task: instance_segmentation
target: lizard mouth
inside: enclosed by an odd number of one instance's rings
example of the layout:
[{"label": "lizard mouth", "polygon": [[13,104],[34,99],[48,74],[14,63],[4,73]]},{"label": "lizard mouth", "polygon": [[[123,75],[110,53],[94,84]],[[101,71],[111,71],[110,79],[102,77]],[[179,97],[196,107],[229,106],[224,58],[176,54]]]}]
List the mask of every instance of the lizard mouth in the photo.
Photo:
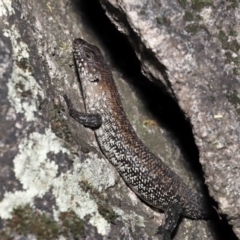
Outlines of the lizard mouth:
[{"label": "lizard mouth", "polygon": [[88,44],[86,41],[80,38],[77,38],[73,40],[73,50],[78,49],[80,47]]},{"label": "lizard mouth", "polygon": [[80,73],[83,72],[84,68],[83,70],[84,61],[82,57],[81,58],[82,53],[83,49],[82,51],[83,46],[87,44],[87,42],[80,38],[77,38],[73,40],[73,53],[76,64],[77,64],[78,70]]}]

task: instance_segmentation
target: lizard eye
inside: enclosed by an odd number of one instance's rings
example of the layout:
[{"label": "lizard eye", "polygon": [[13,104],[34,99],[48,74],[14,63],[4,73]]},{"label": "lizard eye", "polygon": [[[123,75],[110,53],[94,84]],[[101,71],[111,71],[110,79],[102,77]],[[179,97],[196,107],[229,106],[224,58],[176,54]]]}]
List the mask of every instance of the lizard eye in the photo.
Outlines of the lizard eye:
[{"label": "lizard eye", "polygon": [[91,54],[86,52],[85,55],[85,57],[89,60],[93,59],[92,58]]}]

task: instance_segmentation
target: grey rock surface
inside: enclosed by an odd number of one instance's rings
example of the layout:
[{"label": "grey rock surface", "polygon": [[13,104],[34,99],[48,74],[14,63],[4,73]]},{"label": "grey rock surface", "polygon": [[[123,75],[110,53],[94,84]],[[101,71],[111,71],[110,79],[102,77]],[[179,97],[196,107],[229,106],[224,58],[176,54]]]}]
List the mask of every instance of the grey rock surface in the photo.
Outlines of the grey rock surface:
[{"label": "grey rock surface", "polygon": [[[71,45],[74,38],[80,36],[96,44],[101,45],[99,40],[85,20],[86,16],[78,2],[64,1],[11,1],[5,0],[0,2],[0,58],[1,90],[0,126],[1,142],[0,162],[1,166],[0,175],[1,180],[0,197],[1,239],[108,239],[158,239],[154,235],[158,226],[163,223],[163,215],[154,211],[140,201],[129,189],[119,177],[116,171],[102,155],[97,145],[92,131],[79,125],[68,116],[61,95],[67,93],[80,110],[84,110],[83,104],[76,72],[74,66]],[[123,75],[115,69],[114,74],[118,80],[118,85],[123,97],[124,104],[132,122],[139,133],[157,154],[163,154],[166,159],[173,159],[180,166],[183,158],[180,151],[164,129],[160,128],[144,108],[144,104],[138,99],[136,94],[123,79]],[[188,181],[194,177],[185,170],[180,168],[179,172],[187,176]]]},{"label": "grey rock surface", "polygon": [[209,192],[219,206],[219,213],[226,215],[228,221],[233,227],[235,233],[240,239],[240,220],[239,216],[240,210],[240,150],[239,145],[240,135],[239,131],[240,77],[239,67],[240,63],[240,10],[239,1],[189,1],[181,0],[159,1],[109,0],[100,0],[105,10],[107,15],[120,31],[127,35],[142,65],[142,72],[155,82],[161,81],[177,101],[192,125],[195,140],[199,150],[200,158]]},{"label": "grey rock surface", "polygon": [[[163,93],[154,88],[146,95],[148,83],[144,83],[141,92],[136,86],[142,85],[140,73],[137,77],[122,71],[103,38],[107,39],[111,45],[111,32],[100,7],[96,1],[35,1],[1,0],[0,5],[0,176],[1,181],[0,190],[0,239],[162,239],[155,235],[157,228],[164,223],[164,214],[155,211],[139,200],[121,179],[116,171],[103,156],[96,142],[92,131],[81,126],[68,116],[62,96],[66,92],[78,109],[84,111],[84,107],[73,59],[71,46],[73,39],[79,36],[99,46],[111,66],[127,114],[139,136],[153,152],[159,156],[193,188],[203,195],[202,178],[191,168],[191,160],[186,161],[186,157],[173,133],[150,111],[145,101],[153,92],[156,99]],[[238,13],[233,4],[218,6],[212,5],[204,6],[199,10],[199,14],[194,13],[192,22],[181,20],[186,15],[186,11],[178,2],[142,1],[140,5],[133,1],[101,1],[108,15],[120,30],[129,36],[138,57],[141,61],[143,73],[156,83],[160,80],[172,95],[171,101],[176,98],[193,126],[194,136],[200,152],[200,158],[210,193],[219,204],[220,210],[228,216],[229,223],[234,225],[234,231],[238,234],[238,223],[239,203],[237,187],[238,181],[237,129],[238,95],[237,55],[238,43],[237,27],[232,24],[237,22]],[[176,232],[174,239],[218,239],[217,231],[211,226],[211,221],[183,219]],[[202,15],[202,22],[209,22],[208,32],[200,25],[196,33],[187,33],[185,24],[193,24]],[[223,28],[218,31],[215,23],[208,20],[213,14]],[[219,8],[225,8],[231,16],[227,21],[221,21],[225,12]],[[163,111],[165,103],[158,103],[154,100],[155,107]],[[183,5],[191,10],[192,6],[189,2],[179,1]],[[210,34],[211,26],[218,35],[214,37]],[[97,35],[97,28],[101,25],[101,33]],[[120,49],[126,56],[129,50]],[[121,48],[113,42],[114,48]],[[89,19],[96,17],[92,24]],[[195,149],[194,143],[189,146]]]}]

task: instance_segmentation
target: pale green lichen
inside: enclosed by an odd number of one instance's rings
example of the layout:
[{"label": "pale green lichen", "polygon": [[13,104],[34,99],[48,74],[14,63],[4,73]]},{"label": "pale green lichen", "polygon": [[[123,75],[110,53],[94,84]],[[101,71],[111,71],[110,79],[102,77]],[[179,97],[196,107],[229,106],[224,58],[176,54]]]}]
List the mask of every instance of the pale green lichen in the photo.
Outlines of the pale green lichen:
[{"label": "pale green lichen", "polygon": [[[22,140],[19,145],[19,152],[13,159],[15,175],[22,185],[24,190],[12,192],[5,192],[3,200],[0,203],[0,217],[3,219],[11,219],[13,210],[19,206],[33,203],[35,197],[42,197],[50,188],[56,200],[57,210],[54,210],[54,216],[55,220],[60,219],[60,213],[71,210],[75,212],[80,219],[84,219],[84,217],[89,216],[89,222],[97,228],[99,234],[106,235],[110,229],[110,225],[106,219],[99,213],[99,206],[90,196],[79,187],[78,183],[80,179],[84,178],[99,190],[102,190],[115,184],[115,173],[104,160],[94,155],[89,155],[85,162],[81,163],[76,159],[56,136],[51,129],[47,129],[43,134],[36,132],[31,133],[27,138]],[[44,94],[32,74],[32,70],[29,64],[29,51],[27,45],[21,41],[20,35],[14,25],[10,29],[4,31],[4,35],[10,38],[13,50],[13,61],[14,59],[12,74],[7,84],[8,88],[8,98],[17,113],[22,113],[27,122],[36,120],[35,113],[39,104],[37,101],[38,97],[44,98]],[[73,171],[64,173],[57,177],[58,169],[58,165],[48,157],[49,153],[65,153],[70,156],[73,161]],[[111,219],[112,214],[104,215],[109,219]],[[104,208],[106,213],[110,213],[109,209]],[[101,213],[105,212],[101,208]]]},{"label": "pale green lichen", "polygon": [[21,37],[21,36],[18,30],[14,24],[9,29],[5,29],[3,30],[4,36],[10,38],[12,46],[12,51],[13,49],[12,55],[14,60],[18,62],[23,58],[28,59],[29,57],[29,50],[27,44],[21,41],[19,41]]},{"label": "pale green lichen", "polygon": [[121,216],[121,217],[125,222],[129,223],[129,224],[133,230],[134,232],[135,230],[135,226],[144,227],[145,227],[144,221],[145,223],[145,221],[143,217],[139,215],[132,211],[129,211],[129,213],[127,213],[120,209],[116,207],[113,207],[114,211],[117,215]]},{"label": "pale green lichen", "polygon": [[[89,222],[98,229],[98,233],[105,235],[110,231],[110,225],[106,219],[99,213],[98,208],[98,203],[96,199],[92,198],[91,193],[84,191],[79,185],[79,181],[84,181],[88,182],[95,188],[100,191],[115,184],[114,171],[112,174],[112,169],[109,164],[105,162],[105,160],[100,158],[96,155],[90,153],[87,159],[82,163],[77,159],[74,160],[72,173],[68,173],[61,174],[61,176],[53,181],[53,186],[52,191],[56,199],[56,201],[59,211],[63,212],[71,209],[82,219],[87,216],[91,216]],[[58,218],[59,213],[55,211],[55,217]]]},{"label": "pale green lichen", "polygon": [[13,63],[13,67],[11,77],[8,81],[7,85],[8,89],[8,98],[11,104],[15,108],[16,113],[20,113],[24,114],[26,121],[34,121],[35,117],[34,113],[38,111],[38,104],[37,97],[39,96],[44,99],[44,94],[41,88],[32,74],[31,68],[28,63],[29,55],[29,50],[27,45],[23,42],[19,40],[20,36],[19,32],[13,24],[9,30],[4,30],[4,35],[10,38],[12,44],[13,58],[14,62]]},{"label": "pale green lichen", "polygon": [[68,152],[68,150],[61,147],[61,144],[54,134],[53,134],[49,128],[44,135],[36,132],[31,133],[28,139],[24,139],[19,145],[19,153],[15,157],[13,161],[15,174],[16,178],[20,181],[23,187],[24,191],[5,192],[4,199],[0,203],[0,216],[3,218],[11,218],[11,213],[16,206],[25,204],[32,203],[34,197],[37,196],[42,197],[44,193],[48,191],[53,181],[57,174],[58,167],[55,163],[50,161],[46,155],[50,152],[58,153],[61,152]]},{"label": "pale green lichen", "polygon": [[31,133],[28,138],[19,143],[19,152],[13,160],[16,178],[21,182],[24,190],[12,192],[5,192],[4,198],[0,203],[0,217],[4,219],[9,219],[14,208],[27,204],[33,204],[34,197],[41,197],[51,188],[52,193],[55,198],[57,207],[54,211],[55,220],[59,219],[61,212],[66,212],[70,210],[74,211],[81,220],[86,216],[90,216],[89,222],[98,229],[99,234],[105,235],[110,231],[110,226],[108,222],[99,212],[99,207],[97,202],[90,195],[90,193],[83,191],[79,185],[79,181],[85,180],[90,183],[97,189],[101,191],[115,184],[115,172],[109,163],[95,155],[89,154],[88,158],[82,163],[75,157],[71,155],[73,162],[73,170],[61,174],[57,178],[58,167],[55,162],[51,161],[48,157],[48,153],[52,153],[56,154],[61,152],[70,155],[69,150],[65,148],[59,139],[48,129],[44,134],[36,133]]},{"label": "pale green lichen", "polygon": [[[10,0],[1,0],[0,3],[0,17],[5,16],[9,16],[15,13],[14,9],[12,7],[12,1]],[[7,20],[5,20],[4,23],[7,24],[8,24]]]},{"label": "pale green lichen", "polygon": [[[117,175],[116,171],[112,165],[104,159],[99,157],[98,155],[90,152],[87,159],[81,165],[81,172],[79,175],[79,181],[84,181],[88,180],[94,188],[101,192],[106,189],[112,186],[114,186],[118,178],[118,173]],[[96,167],[92,167],[95,163]]]}]

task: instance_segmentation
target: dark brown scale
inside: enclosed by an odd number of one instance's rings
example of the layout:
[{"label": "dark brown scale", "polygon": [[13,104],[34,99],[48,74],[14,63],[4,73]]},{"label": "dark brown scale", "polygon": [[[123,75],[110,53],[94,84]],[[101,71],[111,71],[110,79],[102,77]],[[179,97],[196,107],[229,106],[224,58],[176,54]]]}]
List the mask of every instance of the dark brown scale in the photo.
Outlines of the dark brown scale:
[{"label": "dark brown scale", "polygon": [[81,39],[75,39],[73,43],[73,51],[80,78],[83,91],[86,113],[80,113],[74,109],[69,99],[65,95],[65,99],[68,105],[70,115],[85,126],[90,127],[95,131],[96,138],[103,153],[116,168],[126,183],[138,196],[149,204],[164,211],[166,216],[166,220],[163,229],[163,240],[169,240],[172,232],[176,226],[180,215],[195,219],[207,218],[209,214],[208,209],[205,205],[203,200],[190,190],[177,174],[176,174],[157,157],[146,148],[134,131],[124,112],[117,89],[113,80],[112,74],[109,68],[105,62],[100,51],[96,46],[92,45]]}]

